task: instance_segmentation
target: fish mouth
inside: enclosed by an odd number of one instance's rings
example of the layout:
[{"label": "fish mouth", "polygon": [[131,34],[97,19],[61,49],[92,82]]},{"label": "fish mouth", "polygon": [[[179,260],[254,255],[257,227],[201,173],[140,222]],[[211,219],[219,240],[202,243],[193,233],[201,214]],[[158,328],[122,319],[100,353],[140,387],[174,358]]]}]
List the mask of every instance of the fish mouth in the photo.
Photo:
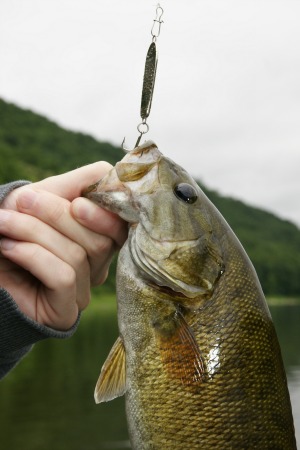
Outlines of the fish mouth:
[{"label": "fish mouth", "polygon": [[82,191],[81,195],[84,197],[89,198],[93,197],[93,193],[97,192],[97,189],[99,182],[96,183],[89,186],[84,190]]},{"label": "fish mouth", "polygon": [[125,190],[125,187],[118,177],[114,167],[109,173],[97,182],[89,186],[82,192],[82,196],[90,199],[95,200],[97,196],[101,196],[102,194],[123,191]]},{"label": "fish mouth", "polygon": [[[155,168],[160,162],[162,155],[159,151],[154,143],[148,141],[143,145],[135,149],[128,154],[119,162],[98,182],[91,185],[82,192],[82,196],[92,201],[107,210],[117,214],[126,221],[132,224],[133,223],[139,222],[139,211],[137,204],[136,198],[140,192],[145,193],[149,190],[150,183],[148,175],[150,172],[156,174]],[[149,175],[152,183],[153,175]],[[131,183],[135,183],[133,188]]]},{"label": "fish mouth", "polygon": [[120,196],[124,197],[124,194],[127,190],[123,183],[120,180],[116,172],[115,168],[112,168],[111,171],[100,180],[86,188],[82,193],[83,197],[87,198],[101,206],[109,209],[113,208],[113,205]]}]

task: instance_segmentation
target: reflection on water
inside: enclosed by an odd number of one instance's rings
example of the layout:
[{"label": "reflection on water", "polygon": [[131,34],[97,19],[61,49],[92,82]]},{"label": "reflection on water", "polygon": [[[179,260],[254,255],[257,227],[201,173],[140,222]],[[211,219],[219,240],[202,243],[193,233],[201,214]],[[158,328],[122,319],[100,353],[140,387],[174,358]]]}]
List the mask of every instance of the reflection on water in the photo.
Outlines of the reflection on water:
[{"label": "reflection on water", "polygon": [[31,354],[0,383],[1,443],[5,449],[18,450],[22,448],[29,450],[94,450],[104,448],[101,444],[119,440],[121,446],[114,449],[125,448],[122,443],[128,439],[123,397],[105,404],[96,405],[93,398],[94,389],[102,363],[106,357],[114,340],[117,336],[116,315],[95,310],[93,314],[84,314],[78,330],[74,337],[66,341],[49,340],[37,344]]},{"label": "reflection on water", "polygon": [[[95,405],[93,397],[94,388],[101,366],[117,336],[116,315],[104,310],[98,311],[93,310],[93,314],[87,312],[84,316],[77,332],[73,338],[67,341],[47,341],[37,344],[29,356],[6,378],[0,384],[0,404],[1,448],[15,450],[22,448],[29,450],[93,450],[110,449],[119,450],[129,448],[126,422],[124,410],[124,399],[120,398],[104,404]],[[300,353],[298,349],[300,340],[300,306],[278,306],[270,308],[281,344],[288,375],[298,442],[300,442]]]},{"label": "reflection on water", "polygon": [[299,347],[300,341],[300,305],[290,305],[286,306],[276,306],[270,307],[271,312],[281,346],[283,358],[287,373],[290,394],[292,404],[297,443],[298,447],[300,443],[300,351]]}]

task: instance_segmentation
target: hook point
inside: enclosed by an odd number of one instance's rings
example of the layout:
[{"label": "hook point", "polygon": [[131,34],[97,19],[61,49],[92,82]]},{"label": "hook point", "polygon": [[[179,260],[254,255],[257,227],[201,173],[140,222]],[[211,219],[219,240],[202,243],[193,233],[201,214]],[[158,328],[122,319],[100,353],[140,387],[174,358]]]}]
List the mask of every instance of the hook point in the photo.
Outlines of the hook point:
[{"label": "hook point", "polygon": [[131,151],[125,147],[125,141],[126,137],[124,137],[121,145],[122,150],[126,153],[127,153]]}]

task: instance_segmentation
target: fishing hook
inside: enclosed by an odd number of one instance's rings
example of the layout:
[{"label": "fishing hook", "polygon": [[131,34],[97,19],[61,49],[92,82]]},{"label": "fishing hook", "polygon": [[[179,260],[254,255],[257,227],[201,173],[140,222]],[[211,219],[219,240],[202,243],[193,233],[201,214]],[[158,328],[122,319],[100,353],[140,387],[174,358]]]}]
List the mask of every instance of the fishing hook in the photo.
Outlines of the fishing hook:
[{"label": "fishing hook", "polygon": [[140,141],[143,134],[144,133],[140,133],[140,134],[133,149],[132,150],[128,148],[125,147],[125,138],[126,140],[125,136],[124,138],[121,145],[122,149],[125,153],[129,153],[130,152],[139,146]]},{"label": "fishing hook", "polygon": [[[139,135],[135,145],[134,149],[139,146],[140,141],[144,133],[145,135],[149,130],[149,126],[146,122],[146,119],[144,119],[137,127],[138,132],[139,130],[140,135]],[[125,136],[124,138],[121,145],[122,149],[127,153],[131,151],[131,150],[125,147],[125,138],[126,140]]]}]

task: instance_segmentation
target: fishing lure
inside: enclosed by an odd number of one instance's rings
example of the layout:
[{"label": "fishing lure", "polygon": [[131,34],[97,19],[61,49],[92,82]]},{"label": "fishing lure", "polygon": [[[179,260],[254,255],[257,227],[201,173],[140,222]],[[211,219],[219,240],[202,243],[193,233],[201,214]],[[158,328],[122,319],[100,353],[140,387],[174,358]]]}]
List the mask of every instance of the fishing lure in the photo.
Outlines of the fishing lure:
[{"label": "fishing lure", "polygon": [[[162,22],[162,16],[164,12],[163,8],[158,3],[156,10],[156,17],[153,22],[154,22],[151,30],[152,40],[147,52],[144,73],[141,101],[140,112],[140,116],[143,121],[138,124],[137,128],[139,135],[134,148],[137,148],[143,135],[149,131],[149,126],[147,122],[151,109],[154,90],[157,69],[158,55],[156,41],[160,34]],[[125,148],[125,137],[121,147],[127,152],[131,150]]]}]

